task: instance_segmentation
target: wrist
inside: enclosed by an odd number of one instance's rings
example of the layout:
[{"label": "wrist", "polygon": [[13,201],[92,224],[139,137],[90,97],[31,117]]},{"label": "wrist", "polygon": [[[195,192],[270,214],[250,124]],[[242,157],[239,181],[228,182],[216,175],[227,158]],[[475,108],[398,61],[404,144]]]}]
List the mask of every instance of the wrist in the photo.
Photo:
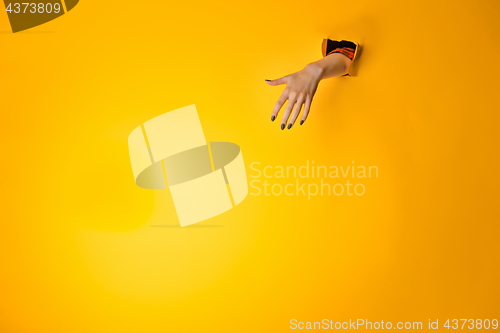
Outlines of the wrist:
[{"label": "wrist", "polygon": [[324,77],[323,76],[325,69],[319,64],[315,62],[307,65],[306,64],[305,70],[310,73],[313,77],[319,81],[320,80]]}]

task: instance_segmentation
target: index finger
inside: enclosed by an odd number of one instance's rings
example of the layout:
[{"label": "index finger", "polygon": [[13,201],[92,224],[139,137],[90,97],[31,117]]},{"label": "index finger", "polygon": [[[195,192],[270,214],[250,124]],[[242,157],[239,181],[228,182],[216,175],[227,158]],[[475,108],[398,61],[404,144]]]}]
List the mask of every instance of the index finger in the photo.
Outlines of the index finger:
[{"label": "index finger", "polygon": [[273,110],[272,114],[271,119],[273,122],[275,120],[280,110],[288,98],[288,95],[284,90],[282,94],[276,103]]}]

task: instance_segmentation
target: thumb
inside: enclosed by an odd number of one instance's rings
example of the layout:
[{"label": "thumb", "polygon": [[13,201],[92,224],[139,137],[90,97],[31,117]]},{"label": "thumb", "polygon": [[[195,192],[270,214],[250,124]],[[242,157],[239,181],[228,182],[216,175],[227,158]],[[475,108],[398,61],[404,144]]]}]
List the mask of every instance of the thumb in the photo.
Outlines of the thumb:
[{"label": "thumb", "polygon": [[287,76],[273,80],[265,80],[269,85],[274,86],[285,84],[287,83]]}]

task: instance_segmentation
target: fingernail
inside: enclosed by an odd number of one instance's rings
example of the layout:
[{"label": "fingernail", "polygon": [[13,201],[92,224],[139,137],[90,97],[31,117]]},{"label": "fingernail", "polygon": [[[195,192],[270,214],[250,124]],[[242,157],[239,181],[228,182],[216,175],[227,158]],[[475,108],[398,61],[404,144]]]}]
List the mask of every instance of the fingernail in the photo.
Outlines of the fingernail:
[{"label": "fingernail", "polygon": [[292,126],[291,122],[288,126],[288,128],[289,130]]},{"label": "fingernail", "polygon": [[275,120],[275,116],[272,116],[271,119],[273,122]]},{"label": "fingernail", "polygon": [[281,124],[281,130],[284,130],[285,126],[285,124]]},{"label": "fingernail", "polygon": [[301,120],[300,124],[301,126],[304,122],[304,120]]},{"label": "fingernail", "polygon": [[272,80],[266,79],[265,80],[266,82],[270,82]]}]

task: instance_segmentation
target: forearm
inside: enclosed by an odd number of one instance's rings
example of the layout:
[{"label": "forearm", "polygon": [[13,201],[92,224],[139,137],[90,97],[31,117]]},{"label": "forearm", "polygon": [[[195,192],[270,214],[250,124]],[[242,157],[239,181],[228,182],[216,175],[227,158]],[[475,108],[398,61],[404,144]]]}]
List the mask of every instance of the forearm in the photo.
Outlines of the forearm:
[{"label": "forearm", "polygon": [[320,80],[333,77],[341,76],[347,73],[347,68],[352,61],[346,56],[340,53],[333,53],[321,59],[306,66],[306,68],[315,74],[318,78]]}]

